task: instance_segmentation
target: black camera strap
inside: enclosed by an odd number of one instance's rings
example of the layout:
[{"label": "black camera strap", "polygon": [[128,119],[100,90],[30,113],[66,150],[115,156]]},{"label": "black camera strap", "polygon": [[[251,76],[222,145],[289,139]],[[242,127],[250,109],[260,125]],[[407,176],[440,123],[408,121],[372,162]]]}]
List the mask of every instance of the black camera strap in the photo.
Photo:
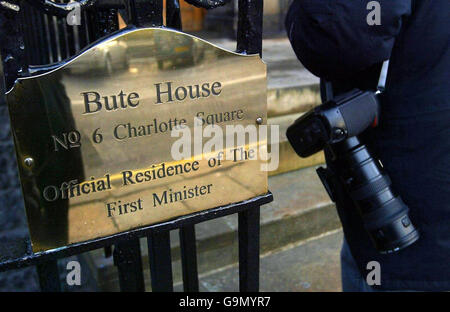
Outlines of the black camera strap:
[{"label": "black camera strap", "polygon": [[380,92],[384,92],[386,84],[389,66],[389,60],[385,60],[387,61],[384,61],[382,66],[378,82],[377,89]]}]

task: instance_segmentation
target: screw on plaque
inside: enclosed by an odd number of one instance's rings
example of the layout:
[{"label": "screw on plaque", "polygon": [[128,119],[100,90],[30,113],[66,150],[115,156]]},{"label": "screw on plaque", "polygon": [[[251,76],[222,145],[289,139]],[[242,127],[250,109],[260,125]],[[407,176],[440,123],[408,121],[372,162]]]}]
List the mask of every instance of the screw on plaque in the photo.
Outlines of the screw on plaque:
[{"label": "screw on plaque", "polygon": [[28,168],[32,168],[34,165],[34,159],[30,157],[28,157],[24,159],[24,163]]},{"label": "screw on plaque", "polygon": [[256,123],[260,125],[263,123],[263,118],[262,117],[258,117],[256,120]]}]

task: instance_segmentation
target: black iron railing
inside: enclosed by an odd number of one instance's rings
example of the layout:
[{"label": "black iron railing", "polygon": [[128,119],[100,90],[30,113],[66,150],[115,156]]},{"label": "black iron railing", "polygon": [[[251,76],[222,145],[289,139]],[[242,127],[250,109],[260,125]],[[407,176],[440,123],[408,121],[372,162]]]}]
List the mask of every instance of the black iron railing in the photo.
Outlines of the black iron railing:
[{"label": "black iron railing", "polygon": [[[42,291],[60,291],[59,277],[57,259],[79,254],[93,249],[114,247],[113,258],[118,270],[121,291],[145,291],[143,268],[139,238],[148,237],[149,260],[152,291],[173,291],[170,240],[170,230],[179,229],[184,291],[199,291],[197,267],[195,224],[232,214],[238,213],[239,259],[240,291],[259,291],[259,234],[260,206],[273,200],[270,193],[246,201],[212,209],[181,217],[174,220],[86,242],[74,244],[60,249],[35,254],[31,252],[29,237],[10,237],[8,241],[0,245],[0,271],[19,268],[30,265],[36,265]],[[166,25],[163,25],[163,0],[79,0],[82,16],[81,26],[67,26],[66,15],[71,10],[68,0],[53,1],[37,0],[18,1],[10,0],[0,4],[0,44],[6,91],[10,88],[17,78],[58,64],[95,41],[119,29],[118,11],[128,24],[138,27],[168,27],[181,30],[181,23],[179,0],[166,0]],[[263,1],[247,0],[238,0],[239,10],[237,41],[237,52],[249,54],[262,54],[262,31]],[[230,0],[186,0],[191,4],[209,9],[226,4]]]}]

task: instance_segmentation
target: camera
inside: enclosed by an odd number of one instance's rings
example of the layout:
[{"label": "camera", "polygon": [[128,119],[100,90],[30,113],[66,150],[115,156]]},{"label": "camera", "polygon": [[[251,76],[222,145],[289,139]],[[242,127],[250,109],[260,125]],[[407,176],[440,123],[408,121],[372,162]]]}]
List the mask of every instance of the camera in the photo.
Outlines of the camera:
[{"label": "camera", "polygon": [[376,248],[381,253],[391,253],[407,247],[419,239],[419,233],[412,223],[408,215],[409,209],[392,187],[392,183],[380,161],[372,156],[366,145],[361,142],[358,136],[367,129],[377,125],[379,117],[379,92],[365,91],[356,89],[332,98],[298,118],[287,130],[287,137],[293,148],[300,157],[307,157],[326,148],[332,156],[333,167],[337,168],[336,172],[322,167],[318,168],[317,172],[330,197],[334,201],[334,187],[338,182],[343,187],[355,204],[361,216],[363,224]]}]

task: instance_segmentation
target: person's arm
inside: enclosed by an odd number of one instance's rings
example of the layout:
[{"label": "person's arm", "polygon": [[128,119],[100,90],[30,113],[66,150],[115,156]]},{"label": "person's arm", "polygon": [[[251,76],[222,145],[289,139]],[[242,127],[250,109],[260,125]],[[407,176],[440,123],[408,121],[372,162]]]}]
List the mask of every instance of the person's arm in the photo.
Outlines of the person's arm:
[{"label": "person's arm", "polygon": [[400,31],[404,17],[411,14],[411,0],[378,0],[380,7],[381,25],[370,26],[367,22],[367,15],[374,10],[367,10],[368,0],[294,0],[286,17],[286,29],[295,53],[304,66],[315,75],[328,80],[340,80],[345,79],[389,59],[396,37]]}]

